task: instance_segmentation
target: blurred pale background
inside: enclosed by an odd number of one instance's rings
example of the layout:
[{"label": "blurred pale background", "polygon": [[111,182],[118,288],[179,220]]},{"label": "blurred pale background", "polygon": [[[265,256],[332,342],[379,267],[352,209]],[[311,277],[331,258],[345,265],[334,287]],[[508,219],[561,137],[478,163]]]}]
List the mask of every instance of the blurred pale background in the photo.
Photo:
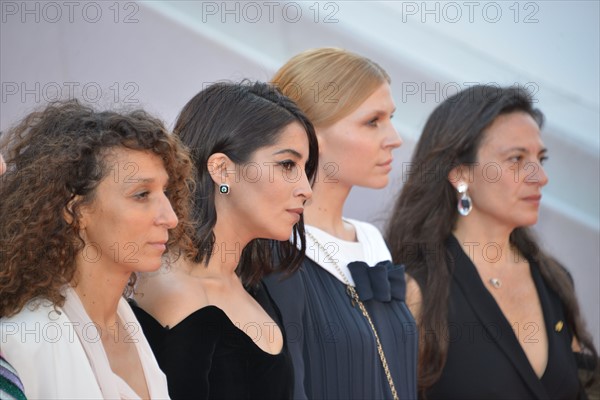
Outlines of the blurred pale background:
[{"label": "blurred pale background", "polygon": [[533,91],[548,120],[542,135],[551,156],[546,168],[551,182],[545,187],[540,221],[536,228],[546,248],[569,268],[572,273],[587,322],[598,347],[600,343],[600,229],[599,172],[600,132],[599,1],[508,1],[440,2],[404,1],[272,2],[124,1],[69,2],[1,1],[0,35],[0,130],[5,130],[29,111],[50,101],[74,96],[102,107],[141,106],[162,117],[171,128],[179,109],[198,91],[211,82],[224,79],[238,80],[245,78],[268,80],[275,70],[292,55],[309,47],[341,46],[374,59],[390,73],[397,110],[394,122],[406,143],[395,154],[392,184],[381,192],[355,188],[347,204],[346,215],[384,225],[392,199],[402,185],[402,175],[428,113],[445,98],[474,83],[521,84]]}]

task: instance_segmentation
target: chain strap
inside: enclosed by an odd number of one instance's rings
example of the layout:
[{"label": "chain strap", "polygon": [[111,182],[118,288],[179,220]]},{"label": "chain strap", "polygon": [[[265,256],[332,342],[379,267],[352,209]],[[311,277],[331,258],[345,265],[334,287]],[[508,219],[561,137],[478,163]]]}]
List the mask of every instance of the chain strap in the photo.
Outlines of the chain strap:
[{"label": "chain strap", "polygon": [[366,308],[356,292],[355,287],[351,285],[349,281],[337,262],[333,258],[332,256],[310,231],[306,231],[306,236],[310,237],[311,239],[317,246],[331,261],[331,262],[344,281],[346,287],[346,291],[352,301],[353,307],[355,303],[358,304],[360,310],[367,321],[374,335],[379,356],[392,394],[394,400],[398,400],[399,399],[383,349],[383,348],[374,324]]}]

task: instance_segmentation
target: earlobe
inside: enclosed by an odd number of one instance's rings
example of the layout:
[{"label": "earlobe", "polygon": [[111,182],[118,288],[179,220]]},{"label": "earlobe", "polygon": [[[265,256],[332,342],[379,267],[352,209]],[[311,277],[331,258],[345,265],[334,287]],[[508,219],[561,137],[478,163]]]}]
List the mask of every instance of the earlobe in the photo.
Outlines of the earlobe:
[{"label": "earlobe", "polygon": [[457,166],[451,169],[448,174],[447,178],[451,185],[456,189],[461,181],[463,181],[463,169],[462,165],[457,165]]},{"label": "earlobe", "polygon": [[72,225],[74,221],[75,217],[77,217],[77,221],[80,229],[85,229],[87,225],[87,211],[85,205],[81,205],[76,211],[72,210],[75,203],[81,200],[81,196],[76,196],[70,200],[63,210],[63,217],[67,224]]},{"label": "earlobe", "polygon": [[67,224],[71,225],[73,223],[74,217],[73,209],[73,205],[77,198],[77,196],[74,197],[74,198],[70,200],[64,208],[63,211],[63,218]]}]

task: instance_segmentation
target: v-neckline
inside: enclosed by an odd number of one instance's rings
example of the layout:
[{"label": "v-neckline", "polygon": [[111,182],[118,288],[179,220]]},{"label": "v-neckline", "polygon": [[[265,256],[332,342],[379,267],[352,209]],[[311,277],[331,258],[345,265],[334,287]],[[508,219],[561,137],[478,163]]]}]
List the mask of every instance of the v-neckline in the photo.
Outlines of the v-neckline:
[{"label": "v-neckline", "polygon": [[[548,346],[547,363],[542,377],[538,377],[511,326],[495,299],[481,279],[473,262],[464,251],[453,234],[447,242],[450,255],[455,260],[452,275],[465,295],[470,300],[469,305],[481,321],[483,327],[487,332],[489,337],[496,342],[538,398],[546,398],[547,394],[542,381],[548,369],[551,358],[552,338],[548,329],[549,325],[550,310],[548,308],[550,304],[542,284],[537,265],[532,260],[528,259],[529,268],[541,306],[547,339]],[[499,332],[509,332],[509,334],[500,335],[490,328],[499,324],[503,325],[499,328]]]}]

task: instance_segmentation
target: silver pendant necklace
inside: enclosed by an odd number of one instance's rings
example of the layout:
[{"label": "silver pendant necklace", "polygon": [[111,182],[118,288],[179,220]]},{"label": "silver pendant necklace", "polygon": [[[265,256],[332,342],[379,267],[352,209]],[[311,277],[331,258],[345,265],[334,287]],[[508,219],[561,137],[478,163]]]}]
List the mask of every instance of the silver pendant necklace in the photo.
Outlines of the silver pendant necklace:
[{"label": "silver pendant necklace", "polygon": [[490,280],[489,278],[489,283],[496,289],[500,289],[502,285],[502,283],[500,279],[496,278],[491,278]]}]

